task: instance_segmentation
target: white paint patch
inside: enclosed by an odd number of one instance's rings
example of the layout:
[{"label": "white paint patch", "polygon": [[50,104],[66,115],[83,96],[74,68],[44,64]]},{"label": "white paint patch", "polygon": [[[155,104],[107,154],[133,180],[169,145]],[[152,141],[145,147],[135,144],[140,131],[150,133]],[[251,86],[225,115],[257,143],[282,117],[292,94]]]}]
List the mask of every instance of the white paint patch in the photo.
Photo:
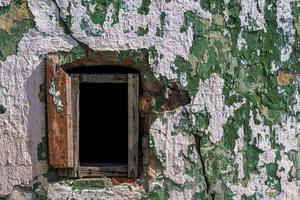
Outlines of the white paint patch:
[{"label": "white paint patch", "polygon": [[[185,136],[180,131],[173,129],[178,125],[180,120],[182,117],[182,112],[185,110],[181,107],[176,110],[175,113],[167,112],[153,122],[150,129],[150,133],[153,137],[157,154],[160,158],[161,162],[164,166],[164,172],[165,176],[169,178],[178,184],[183,184],[187,182],[194,182],[195,180],[191,177],[185,174],[185,167],[184,160],[178,156],[182,153],[189,158],[188,149],[189,145],[194,144],[194,138],[191,136]],[[195,148],[194,150],[193,156],[197,155]],[[198,156],[196,159],[199,160]]]},{"label": "white paint patch", "polygon": [[259,155],[259,161],[258,166],[261,167],[265,165],[266,164],[273,163],[275,162],[276,154],[275,150],[274,149],[270,149],[270,150],[264,152]]},{"label": "white paint patch", "polygon": [[[57,16],[59,12],[51,2],[37,1],[33,0],[28,2],[33,14],[35,18],[37,29],[33,29],[24,35],[18,46],[18,54],[7,57],[6,61],[0,61],[0,102],[7,108],[7,112],[0,117],[0,192],[0,196],[6,195],[10,193],[15,185],[28,185],[31,180],[36,176],[47,171],[47,161],[38,161],[37,154],[37,146],[42,141],[42,137],[45,136],[45,108],[43,103],[41,103],[38,96],[39,92],[39,87],[44,81],[44,64],[43,59],[45,54],[49,52],[65,51],[69,51],[76,43],[63,33],[63,29],[59,27]],[[53,16],[51,21],[49,15]]]},{"label": "white paint patch", "polygon": [[[267,146],[259,143],[255,145],[264,151],[263,153],[259,155],[258,168],[259,174],[250,173],[250,180],[245,188],[241,183],[234,185],[230,183],[227,184],[229,188],[230,188],[234,195],[234,199],[241,199],[242,194],[248,196],[255,195],[257,199],[266,200],[264,199],[277,200],[288,199],[295,200],[300,199],[300,181],[289,181],[289,173],[293,165],[293,163],[288,157],[287,153],[292,150],[298,152],[299,148],[297,139],[297,135],[300,131],[300,124],[295,118],[288,116],[283,116],[281,125],[275,125],[272,129],[272,131],[275,131],[276,139],[276,143],[282,145],[284,149],[280,151],[280,155],[281,159],[276,161],[276,150],[268,147],[268,140],[266,140]],[[265,164],[269,163],[274,163],[278,164],[278,170],[276,175],[280,178],[281,193],[273,188],[269,187],[265,182],[268,177],[266,170]],[[269,132],[262,126],[258,125],[254,126],[250,118],[250,121],[253,137],[257,137],[259,135],[257,133]]]},{"label": "white paint patch", "polygon": [[3,6],[8,6],[10,4],[11,0],[0,0],[0,7]]},{"label": "white paint patch", "polygon": [[[185,197],[183,199],[187,198],[197,192],[199,189],[194,178],[186,174],[186,169],[184,159],[179,156],[182,154],[187,157],[190,157],[188,150],[188,148],[191,144],[195,144],[193,136],[186,136],[182,133],[174,129],[178,125],[180,120],[182,117],[183,107],[181,107],[172,112],[166,112],[161,116],[155,120],[150,129],[150,133],[154,140],[156,154],[158,155],[163,166],[163,172],[165,176],[177,184],[189,184],[193,185],[193,188],[188,189],[183,192],[182,191],[180,195]],[[193,162],[199,161],[198,154],[194,148],[192,154],[192,158]]]},{"label": "white paint patch", "polygon": [[243,127],[240,127],[237,133],[239,137],[236,141],[235,148],[234,147],[234,152],[236,156],[234,161],[238,166],[238,178],[240,179],[244,178],[244,169],[243,156],[242,152],[244,145],[244,134]]},{"label": "white paint patch", "polygon": [[238,103],[231,106],[227,106],[224,104],[223,93],[224,80],[216,74],[212,74],[208,80],[202,81],[200,80],[197,94],[195,96],[192,100],[191,107],[193,112],[199,112],[207,109],[207,111],[210,115],[210,120],[208,128],[204,131],[209,135],[211,142],[215,143],[221,140],[223,136],[223,125],[226,123],[229,116],[233,116],[233,112],[240,107],[242,103]]},{"label": "white paint patch", "polygon": [[[271,149],[270,134],[270,127],[263,124],[263,118],[261,115],[257,114],[256,117],[256,122],[260,124],[256,124],[254,120],[253,112],[251,110],[250,115],[249,124],[251,128],[251,132],[252,131],[250,144],[253,144],[260,149],[264,151],[267,151]],[[259,111],[256,112],[259,113]],[[253,142],[255,141],[256,143]]]},{"label": "white paint patch", "polygon": [[287,199],[296,200],[300,199],[300,181],[289,181],[289,172],[291,169],[293,165],[293,163],[288,157],[285,153],[285,151],[281,151],[281,154],[282,158],[279,163],[279,169],[286,169],[284,170],[278,171],[277,174],[280,178],[281,188],[282,186],[282,191],[280,195],[279,195],[277,199],[279,200],[283,199]]},{"label": "white paint patch", "polygon": [[288,152],[291,150],[293,150],[298,151],[299,149],[298,145],[297,136],[300,132],[300,124],[297,120],[296,117],[287,116],[283,115],[285,116],[282,116],[282,123],[283,124],[274,126],[274,129],[276,137],[276,143],[283,145],[284,149],[284,152]]},{"label": "white paint patch", "polygon": [[169,195],[169,196],[168,200],[191,200],[193,198],[194,192],[194,191],[187,189],[185,189],[182,191],[173,190],[168,193]]},{"label": "white paint patch", "polygon": [[239,18],[240,18],[241,22],[241,27],[247,31],[254,31],[261,30],[265,31],[265,24],[264,13],[265,1],[263,0],[242,0],[241,3],[241,10]]},{"label": "white paint patch", "polygon": [[292,14],[291,3],[295,0],[278,0],[277,2],[276,0],[277,14],[277,20],[276,18],[278,28],[282,31],[285,38],[284,46],[283,47],[281,51],[281,61],[287,61],[290,57],[291,54],[293,50],[293,45],[295,41],[294,37],[295,33],[295,29],[293,26],[293,18]]},{"label": "white paint patch", "polygon": [[229,12],[228,5],[230,1],[231,0],[224,0],[225,8],[223,12],[225,21],[228,22],[229,18]]},{"label": "white paint patch", "polygon": [[[265,191],[268,189],[268,186],[266,186],[265,182],[267,179],[266,173],[266,169],[265,167],[260,169],[261,173],[259,174],[250,174],[250,179],[246,187],[244,187],[242,183],[237,183],[239,184],[235,185],[228,184],[228,186],[232,192],[234,197],[233,199],[236,200],[241,200],[241,197],[244,195],[249,196],[254,195],[257,191],[257,193],[261,193],[265,194]],[[270,199],[268,197],[268,195],[266,199]],[[259,199],[263,199],[264,198],[259,198]],[[265,197],[267,195],[263,196]]]},{"label": "white paint patch", "polygon": [[[111,23],[104,23],[103,26],[93,24],[86,13],[86,9],[78,0],[73,2],[71,9],[71,14],[74,22],[71,28],[73,32],[73,36],[93,49],[98,50],[123,50],[144,48],[155,47],[159,54],[163,54],[163,58],[159,59],[159,63],[155,60],[150,64],[157,76],[162,75],[170,79],[176,79],[177,75],[170,69],[170,63],[178,56],[180,56],[187,60],[189,55],[189,50],[192,45],[193,37],[192,29],[189,27],[186,33],[181,33],[180,30],[183,24],[184,18],[184,13],[187,11],[193,11],[199,15],[202,18],[211,20],[211,14],[208,12],[201,9],[199,2],[197,2],[186,0],[176,0],[166,3],[163,1],[152,1],[150,6],[148,15],[144,16],[138,14],[137,10],[141,3],[131,0],[123,2],[126,12],[121,9],[119,15],[119,23],[115,24],[111,27]],[[156,36],[156,28],[160,26],[160,16],[161,12],[165,12],[166,16],[165,20],[164,35],[163,37]],[[98,33],[100,36],[87,35],[86,30],[81,30],[80,24],[84,18],[89,24],[88,32]],[[145,36],[141,37],[137,36],[136,31],[139,27],[145,27],[148,26],[149,31]],[[66,4],[60,4],[61,9],[67,12]]]},{"label": "white paint patch", "polygon": [[48,199],[54,200],[71,199],[84,200],[89,199],[106,200],[110,199],[119,200],[126,200],[141,199],[142,196],[145,190],[141,187],[133,185],[129,185],[123,184],[115,186],[110,187],[106,187],[102,189],[88,189],[90,190],[85,189],[81,191],[76,190],[74,191],[71,187],[62,185],[63,184],[57,183],[50,183],[48,187]]},{"label": "white paint patch", "polygon": [[186,87],[188,84],[187,77],[187,73],[185,72],[183,73],[181,73],[180,76],[180,82],[183,87]]},{"label": "white paint patch", "polygon": [[247,48],[247,44],[246,41],[242,36],[242,31],[239,32],[241,33],[239,33],[237,42],[238,46],[238,50],[240,50],[244,47]]}]

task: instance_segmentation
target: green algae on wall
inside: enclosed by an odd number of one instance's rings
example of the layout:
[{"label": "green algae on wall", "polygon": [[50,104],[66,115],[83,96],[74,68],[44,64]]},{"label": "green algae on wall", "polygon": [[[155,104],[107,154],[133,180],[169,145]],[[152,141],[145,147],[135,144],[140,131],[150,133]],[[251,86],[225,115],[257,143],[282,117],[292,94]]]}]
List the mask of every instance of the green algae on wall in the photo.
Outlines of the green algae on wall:
[{"label": "green algae on wall", "polygon": [[103,24],[106,18],[108,11],[108,9],[111,5],[113,8],[112,13],[112,17],[113,23],[111,24],[115,24],[119,22],[119,12],[121,8],[122,4],[122,1],[120,0],[97,0],[93,1],[85,0],[81,0],[83,6],[87,7],[87,13],[90,17],[93,23],[101,25]]},{"label": "green algae on wall", "polygon": [[157,27],[156,32],[156,36],[161,37],[163,37],[164,33],[165,19],[166,15],[165,12],[162,12],[160,16],[160,27]]},{"label": "green algae on wall", "polygon": [[71,63],[76,60],[85,57],[87,55],[87,51],[85,47],[81,45],[79,45],[75,47],[70,51],[68,52],[60,52],[59,55],[59,65],[63,65],[66,64]]},{"label": "green algae on wall", "polygon": [[136,32],[136,33],[138,36],[142,36],[146,35],[149,31],[148,25],[146,28],[140,27],[139,26]]},{"label": "green algae on wall", "polygon": [[47,137],[43,137],[42,140],[42,142],[38,144],[37,152],[38,158],[38,160],[47,160],[48,150],[48,146]]},{"label": "green algae on wall", "polygon": [[80,180],[80,179],[78,180],[69,180],[61,181],[60,183],[61,185],[65,185],[70,187],[75,191],[90,190],[96,190],[106,188],[107,186],[111,186],[112,185],[108,185],[103,181],[99,179],[89,179],[83,180],[85,179]]},{"label": "green algae on wall", "polygon": [[23,0],[13,0],[10,5],[4,7],[0,7],[0,60],[5,60],[7,56],[12,55],[17,53],[17,47],[19,42],[23,36],[24,33],[28,32],[29,29],[34,27],[33,17],[27,5],[27,2]]},{"label": "green algae on wall", "polygon": [[169,198],[167,197],[167,193],[164,189],[164,188],[158,185],[156,185],[153,189],[153,190],[148,192],[142,199],[143,200],[163,200]]},{"label": "green algae on wall", "polygon": [[147,15],[149,12],[149,7],[151,3],[151,0],[142,0],[142,2],[139,8],[138,9],[138,13],[142,15]]}]

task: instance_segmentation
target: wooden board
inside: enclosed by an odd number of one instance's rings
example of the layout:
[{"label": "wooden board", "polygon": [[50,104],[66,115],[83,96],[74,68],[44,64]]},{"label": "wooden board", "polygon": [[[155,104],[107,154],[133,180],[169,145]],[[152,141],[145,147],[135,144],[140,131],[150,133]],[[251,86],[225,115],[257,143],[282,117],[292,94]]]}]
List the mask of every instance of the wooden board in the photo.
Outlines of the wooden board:
[{"label": "wooden board", "polygon": [[111,83],[115,84],[122,83],[127,83],[128,75],[126,74],[82,74],[78,75],[71,76],[73,77],[79,77],[80,82],[83,83]]},{"label": "wooden board", "polygon": [[127,166],[125,165],[119,165],[121,166],[116,166],[98,167],[92,166],[90,167],[80,166],[79,177],[100,177],[104,176],[109,177],[127,177]]},{"label": "wooden board", "polygon": [[138,150],[139,130],[139,114],[138,109],[139,87],[139,79],[137,74],[128,74],[128,177],[137,177],[138,175]]},{"label": "wooden board", "polygon": [[72,111],[71,88],[71,77],[61,68],[57,67],[58,60],[58,56],[55,54],[47,56],[46,61],[46,81],[47,103],[47,115],[48,137],[49,161],[50,165],[55,168],[70,168],[74,166],[74,154],[73,147],[74,143],[73,138],[72,116],[71,109]]},{"label": "wooden board", "polygon": [[72,78],[72,93],[71,97],[72,99],[72,120],[73,134],[73,138],[74,146],[73,144],[74,158],[74,166],[69,171],[69,177],[75,178],[78,177],[79,165],[79,95],[80,93],[79,88],[80,80],[79,82],[79,77],[75,77],[71,76]]}]

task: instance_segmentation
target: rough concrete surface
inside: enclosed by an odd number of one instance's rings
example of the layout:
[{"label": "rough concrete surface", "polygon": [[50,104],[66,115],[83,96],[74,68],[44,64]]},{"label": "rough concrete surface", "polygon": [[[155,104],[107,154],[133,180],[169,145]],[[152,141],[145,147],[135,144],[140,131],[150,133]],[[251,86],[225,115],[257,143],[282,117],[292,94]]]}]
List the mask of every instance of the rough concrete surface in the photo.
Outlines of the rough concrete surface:
[{"label": "rough concrete surface", "polygon": [[[300,65],[300,1],[296,0],[120,0],[107,1],[100,0],[0,0],[0,197],[11,199],[167,199],[177,200],[190,199],[225,199],[244,200],[261,199],[296,200],[300,199]],[[149,167],[151,179],[146,187],[134,184],[107,185],[103,186],[93,183],[50,182],[45,175],[49,169],[47,158],[46,122],[45,103],[41,97],[44,80],[44,58],[48,53],[69,52],[80,44],[96,51],[112,51],[148,49],[150,69],[158,80],[167,84],[176,82],[181,90],[187,91],[191,99],[190,103],[170,111],[155,112],[156,118],[151,123],[148,135],[151,154],[160,167]]]}]

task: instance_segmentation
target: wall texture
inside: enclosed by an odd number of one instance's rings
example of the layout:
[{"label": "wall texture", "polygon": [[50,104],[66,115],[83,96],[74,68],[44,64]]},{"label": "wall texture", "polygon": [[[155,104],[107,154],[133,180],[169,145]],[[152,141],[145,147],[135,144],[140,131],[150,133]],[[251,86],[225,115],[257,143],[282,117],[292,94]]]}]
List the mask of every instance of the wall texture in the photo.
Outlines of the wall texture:
[{"label": "wall texture", "polygon": [[[0,197],[14,199],[82,199],[87,198],[110,199],[171,199],[175,200],[192,199],[264,199],[293,200],[300,199],[300,68],[300,0],[294,0],[112,0],[0,0]],[[146,188],[132,183],[113,185],[110,179],[99,182],[87,181],[73,181],[51,182],[48,170],[44,90],[44,59],[48,52],[71,52],[68,58],[74,59],[81,54],[79,43],[97,51],[106,50],[110,51],[148,49],[151,69],[157,78],[167,84],[175,81],[182,90],[188,91],[191,98],[190,103],[170,111],[155,112],[156,118],[150,125],[149,137],[151,151],[156,164],[149,164],[148,175],[152,178]],[[168,98],[167,90],[164,95]]]}]

